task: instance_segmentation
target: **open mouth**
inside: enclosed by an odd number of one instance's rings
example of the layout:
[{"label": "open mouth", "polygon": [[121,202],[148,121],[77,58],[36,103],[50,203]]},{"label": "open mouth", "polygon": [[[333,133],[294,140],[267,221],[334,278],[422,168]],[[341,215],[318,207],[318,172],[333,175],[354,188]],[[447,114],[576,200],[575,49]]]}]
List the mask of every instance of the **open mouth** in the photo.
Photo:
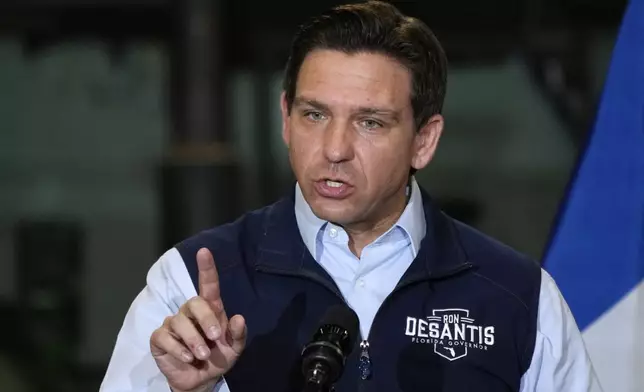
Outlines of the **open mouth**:
[{"label": "open mouth", "polygon": [[318,194],[326,198],[337,199],[341,199],[349,196],[352,191],[353,187],[346,182],[336,179],[330,179],[326,178],[315,182],[315,188]]}]

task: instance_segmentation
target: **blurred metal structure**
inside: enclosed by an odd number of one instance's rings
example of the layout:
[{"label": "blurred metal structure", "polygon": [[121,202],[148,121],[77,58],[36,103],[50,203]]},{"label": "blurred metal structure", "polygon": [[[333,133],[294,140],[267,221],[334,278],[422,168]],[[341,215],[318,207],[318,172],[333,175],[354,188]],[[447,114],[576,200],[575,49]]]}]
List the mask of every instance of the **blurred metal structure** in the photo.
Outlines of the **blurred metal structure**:
[{"label": "blurred metal structure", "polygon": [[223,80],[222,17],[220,1],[206,0],[183,0],[173,3],[173,14],[176,18],[173,24],[174,32],[170,47],[171,53],[170,59],[172,66],[172,87],[170,99],[173,107],[177,109],[174,118],[174,127],[171,139],[173,144],[195,144],[202,145],[226,141],[226,137],[223,105],[224,101],[222,84]]},{"label": "blurred metal structure", "polygon": [[225,115],[224,60],[222,46],[223,20],[220,1],[207,0],[186,0],[173,2],[172,7],[175,17],[173,38],[170,45],[171,61],[171,102],[173,125],[168,156],[163,165],[161,175],[163,236],[161,248],[165,249],[174,246],[176,242],[197,232],[234,218],[242,210],[235,193],[239,191],[239,172],[227,132]]}]

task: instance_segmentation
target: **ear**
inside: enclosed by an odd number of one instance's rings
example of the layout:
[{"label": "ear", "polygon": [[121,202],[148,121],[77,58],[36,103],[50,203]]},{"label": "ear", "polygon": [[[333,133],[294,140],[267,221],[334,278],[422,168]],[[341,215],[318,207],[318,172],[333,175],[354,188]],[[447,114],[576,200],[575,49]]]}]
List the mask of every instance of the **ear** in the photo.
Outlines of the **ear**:
[{"label": "ear", "polygon": [[439,114],[438,114],[431,117],[416,134],[415,136],[411,166],[417,170],[419,170],[427,166],[434,156],[444,125],[444,118]]},{"label": "ear", "polygon": [[283,91],[280,97],[280,104],[282,120],[282,137],[287,147],[289,146],[290,142],[290,116],[287,103],[286,98],[285,92]]}]

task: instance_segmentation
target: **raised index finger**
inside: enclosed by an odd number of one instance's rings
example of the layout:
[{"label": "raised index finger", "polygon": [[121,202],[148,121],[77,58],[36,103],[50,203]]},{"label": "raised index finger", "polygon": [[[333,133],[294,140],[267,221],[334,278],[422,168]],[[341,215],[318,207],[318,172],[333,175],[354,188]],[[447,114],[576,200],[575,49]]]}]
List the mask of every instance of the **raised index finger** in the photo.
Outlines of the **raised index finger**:
[{"label": "raised index finger", "polygon": [[206,248],[202,248],[198,251],[196,256],[199,274],[198,273],[199,287],[199,296],[211,303],[220,300],[220,293],[219,278],[212,253]]}]

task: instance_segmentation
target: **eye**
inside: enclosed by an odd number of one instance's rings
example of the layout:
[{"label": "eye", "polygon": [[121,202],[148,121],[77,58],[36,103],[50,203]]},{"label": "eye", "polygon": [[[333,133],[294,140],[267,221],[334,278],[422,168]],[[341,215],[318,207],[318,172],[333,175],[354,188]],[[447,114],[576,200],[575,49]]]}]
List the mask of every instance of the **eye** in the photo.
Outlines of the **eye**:
[{"label": "eye", "polygon": [[360,122],[360,124],[363,128],[368,129],[374,129],[381,128],[383,125],[379,122],[375,120],[371,119],[365,119]]},{"label": "eye", "polygon": [[319,122],[325,119],[325,115],[318,111],[309,111],[304,114],[307,119],[313,122]]}]

